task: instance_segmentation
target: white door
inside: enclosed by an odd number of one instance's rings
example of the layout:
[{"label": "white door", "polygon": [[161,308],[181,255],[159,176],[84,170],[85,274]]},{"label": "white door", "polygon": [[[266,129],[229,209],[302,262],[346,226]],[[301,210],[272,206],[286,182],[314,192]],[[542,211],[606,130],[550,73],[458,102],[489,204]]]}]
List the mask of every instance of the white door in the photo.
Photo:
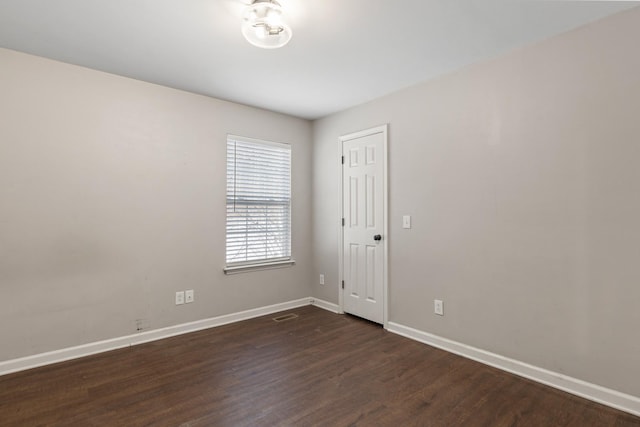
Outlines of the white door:
[{"label": "white door", "polygon": [[344,311],[381,324],[385,324],[386,272],[386,148],[387,130],[385,126],[341,137],[343,161],[342,172],[343,215],[342,268],[343,277],[342,302]]}]

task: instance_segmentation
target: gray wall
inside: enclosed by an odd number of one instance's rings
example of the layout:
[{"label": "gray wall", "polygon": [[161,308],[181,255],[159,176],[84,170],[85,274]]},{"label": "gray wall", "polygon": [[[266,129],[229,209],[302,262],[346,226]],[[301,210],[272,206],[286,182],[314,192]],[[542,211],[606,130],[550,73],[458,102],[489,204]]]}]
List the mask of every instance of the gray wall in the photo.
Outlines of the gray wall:
[{"label": "gray wall", "polygon": [[[134,333],[137,319],[143,319],[148,330],[310,296],[311,258],[310,254],[311,124],[307,121],[6,50],[0,51],[0,361]],[[293,253],[297,263],[295,267],[227,276],[223,275],[225,227],[225,154],[227,133],[290,143],[293,147]],[[174,306],[175,290],[195,289],[194,304]]]},{"label": "gray wall", "polygon": [[[327,285],[312,284],[314,297],[338,302],[339,136],[389,122],[390,242],[390,319],[389,320],[640,397],[640,172],[640,57],[637,44],[640,39],[640,9],[635,9],[507,55],[314,122],[313,180],[315,275],[325,273]],[[433,315],[433,299],[444,299],[445,317]],[[413,215],[413,229],[401,229],[402,214]]]}]

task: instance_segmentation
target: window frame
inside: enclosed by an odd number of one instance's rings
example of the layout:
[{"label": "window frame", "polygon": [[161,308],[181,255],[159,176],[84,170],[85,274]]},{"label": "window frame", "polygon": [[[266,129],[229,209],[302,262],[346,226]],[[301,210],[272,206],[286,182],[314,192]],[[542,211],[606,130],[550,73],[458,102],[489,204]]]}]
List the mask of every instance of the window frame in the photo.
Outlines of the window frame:
[{"label": "window frame", "polygon": [[[225,181],[225,260],[224,274],[230,274],[258,270],[287,267],[296,264],[293,258],[292,219],[293,204],[292,189],[293,185],[291,177],[292,173],[293,157],[293,150],[291,144],[246,137],[227,133],[226,144],[225,170],[226,168]],[[234,262],[228,262],[229,201],[237,197],[235,193],[230,197],[229,188],[230,179],[229,172],[229,144],[232,142],[239,142],[254,145],[287,149],[289,152],[289,162],[288,167],[289,177],[288,181],[289,185],[288,198],[288,250],[289,254],[283,257],[263,258],[251,260],[246,260]],[[237,175],[233,175],[235,180]]]}]

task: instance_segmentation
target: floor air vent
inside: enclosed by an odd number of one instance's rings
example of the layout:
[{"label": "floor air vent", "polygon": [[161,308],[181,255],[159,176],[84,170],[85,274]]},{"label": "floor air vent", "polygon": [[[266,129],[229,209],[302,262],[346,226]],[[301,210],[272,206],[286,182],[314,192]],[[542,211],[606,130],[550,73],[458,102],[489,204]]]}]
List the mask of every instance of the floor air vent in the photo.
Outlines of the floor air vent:
[{"label": "floor air vent", "polygon": [[281,322],[290,320],[294,319],[298,317],[298,315],[294,313],[290,313],[282,315],[272,318],[275,322]]}]

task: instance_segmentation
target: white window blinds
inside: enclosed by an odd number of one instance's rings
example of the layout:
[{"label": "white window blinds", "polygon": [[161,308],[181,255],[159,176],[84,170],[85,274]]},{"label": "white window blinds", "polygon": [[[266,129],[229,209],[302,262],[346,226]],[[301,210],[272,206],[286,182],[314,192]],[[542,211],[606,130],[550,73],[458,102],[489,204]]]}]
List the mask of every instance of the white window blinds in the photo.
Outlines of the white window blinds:
[{"label": "white window blinds", "polygon": [[226,203],[227,207],[226,236],[226,265],[248,264],[291,259],[291,150],[290,145],[229,136],[227,140],[227,180]]}]

